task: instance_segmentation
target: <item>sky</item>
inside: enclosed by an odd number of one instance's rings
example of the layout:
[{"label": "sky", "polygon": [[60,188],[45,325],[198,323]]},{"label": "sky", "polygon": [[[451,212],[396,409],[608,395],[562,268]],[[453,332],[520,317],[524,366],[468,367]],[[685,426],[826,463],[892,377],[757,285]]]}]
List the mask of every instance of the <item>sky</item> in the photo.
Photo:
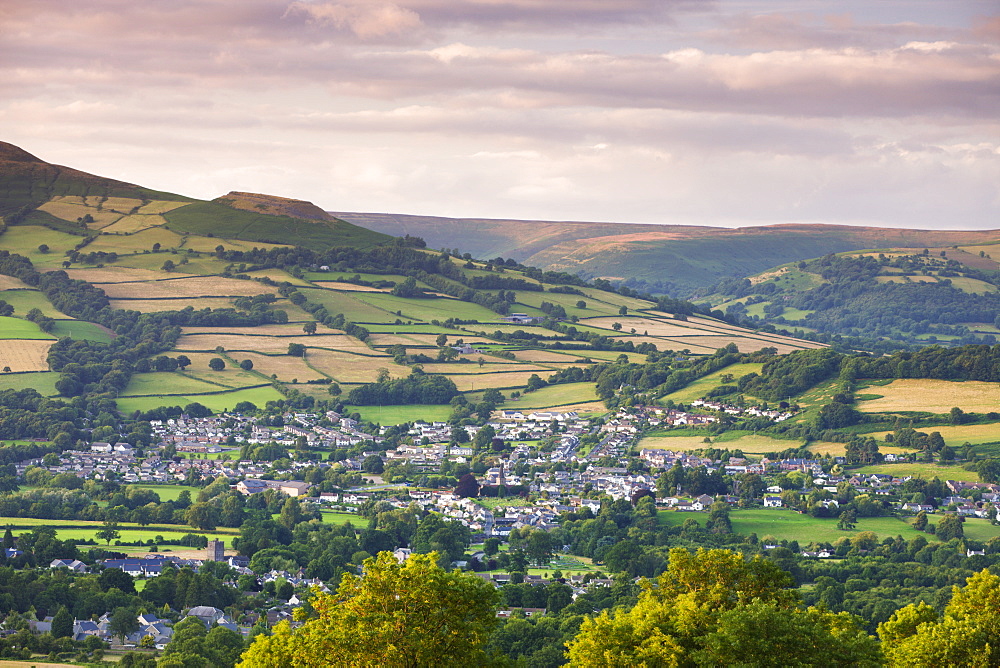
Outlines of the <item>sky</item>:
[{"label": "sky", "polygon": [[309,200],[327,210],[470,217],[738,226],[780,223],[825,223],[943,229],[1000,229],[1000,0],[190,0],[31,0],[0,0],[0,137],[52,163],[207,200],[237,189]]}]

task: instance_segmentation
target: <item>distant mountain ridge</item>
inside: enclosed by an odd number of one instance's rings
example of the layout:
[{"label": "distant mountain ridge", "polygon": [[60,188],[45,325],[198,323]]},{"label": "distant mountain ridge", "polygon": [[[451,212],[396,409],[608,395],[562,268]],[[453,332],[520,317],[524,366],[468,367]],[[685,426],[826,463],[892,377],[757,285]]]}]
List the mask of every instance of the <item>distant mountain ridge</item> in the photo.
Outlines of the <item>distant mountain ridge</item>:
[{"label": "distant mountain ridge", "polygon": [[337,217],[385,234],[421,236],[432,247],[458,248],[479,258],[508,257],[546,270],[565,271],[592,278],[620,281],[638,289],[684,297],[725,279],[750,276],[774,266],[833,253],[874,248],[921,248],[1000,242],[1000,230],[976,231],[924,230],[817,224],[780,224],[754,227],[724,228],[701,226],[457,218],[378,213],[332,212]]}]

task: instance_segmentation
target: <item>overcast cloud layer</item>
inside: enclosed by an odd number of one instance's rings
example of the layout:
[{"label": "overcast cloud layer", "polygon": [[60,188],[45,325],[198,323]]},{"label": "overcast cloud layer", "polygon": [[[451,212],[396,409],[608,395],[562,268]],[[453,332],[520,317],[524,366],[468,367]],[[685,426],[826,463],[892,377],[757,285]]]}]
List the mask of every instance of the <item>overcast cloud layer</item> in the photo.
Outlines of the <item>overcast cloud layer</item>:
[{"label": "overcast cloud layer", "polygon": [[739,226],[787,222],[816,222],[955,229],[1000,228],[1000,15],[994,0],[905,1],[495,0],[174,0],[159,2],[124,0],[35,0],[29,3],[0,0],[0,137],[54,163],[205,199],[242,189],[310,200],[327,209],[436,215]]}]

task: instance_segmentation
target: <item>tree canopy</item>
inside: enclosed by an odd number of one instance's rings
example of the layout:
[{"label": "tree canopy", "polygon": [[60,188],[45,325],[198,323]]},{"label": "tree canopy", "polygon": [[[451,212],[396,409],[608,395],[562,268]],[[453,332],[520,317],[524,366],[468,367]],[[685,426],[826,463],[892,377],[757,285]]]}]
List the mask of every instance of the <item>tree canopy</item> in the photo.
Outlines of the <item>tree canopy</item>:
[{"label": "tree canopy", "polygon": [[243,657],[240,668],[326,667],[334,656],[341,666],[460,666],[475,665],[485,658],[482,648],[497,621],[494,613],[499,597],[493,586],[474,576],[455,571],[449,572],[437,567],[437,554],[413,555],[400,564],[390,552],[381,552],[378,556],[364,561],[364,577],[345,574],[335,595],[319,594],[310,601],[316,615],[295,630],[286,622],[279,623],[272,636],[259,636]]}]

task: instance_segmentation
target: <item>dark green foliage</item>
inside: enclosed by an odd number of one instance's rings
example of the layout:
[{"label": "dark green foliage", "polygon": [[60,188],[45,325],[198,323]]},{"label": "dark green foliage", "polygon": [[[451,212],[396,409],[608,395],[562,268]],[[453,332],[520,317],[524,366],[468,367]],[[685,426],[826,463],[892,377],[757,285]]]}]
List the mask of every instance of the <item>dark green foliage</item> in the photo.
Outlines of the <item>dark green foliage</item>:
[{"label": "dark green foliage", "polygon": [[401,379],[387,379],[381,382],[366,384],[352,389],[348,395],[348,402],[355,405],[396,405],[419,404],[446,404],[459,393],[455,384],[451,379],[444,376],[424,373],[416,369],[408,377]]},{"label": "dark green foliage", "polygon": [[390,237],[339,220],[329,221],[310,221],[284,216],[267,215],[230,207],[216,202],[196,202],[163,214],[172,229],[195,234],[273,243],[290,244],[303,247],[321,249],[352,246],[367,248],[390,241]]}]

